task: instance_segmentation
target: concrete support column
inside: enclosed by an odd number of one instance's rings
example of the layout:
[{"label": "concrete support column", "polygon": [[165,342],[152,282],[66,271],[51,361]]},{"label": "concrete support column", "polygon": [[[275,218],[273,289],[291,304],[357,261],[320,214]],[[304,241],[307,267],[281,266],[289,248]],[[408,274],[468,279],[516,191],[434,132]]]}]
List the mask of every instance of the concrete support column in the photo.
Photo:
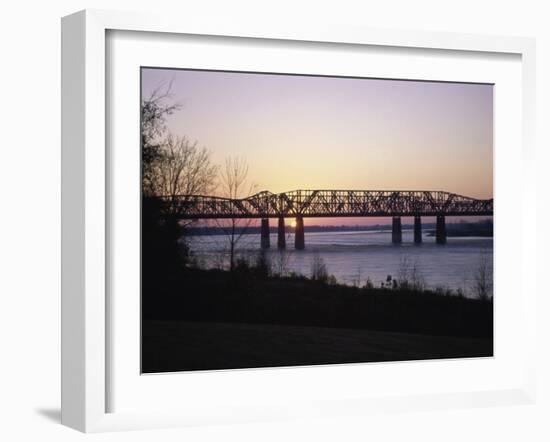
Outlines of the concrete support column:
[{"label": "concrete support column", "polygon": [[439,244],[445,244],[447,241],[447,237],[445,220],[445,216],[439,214],[436,218],[436,243]]},{"label": "concrete support column", "polygon": [[284,217],[279,217],[278,222],[278,228],[277,245],[278,249],[285,249],[286,247],[286,238],[285,225],[285,221]]},{"label": "concrete support column", "polygon": [[266,249],[270,248],[270,235],[269,220],[268,218],[264,218],[262,219],[261,220],[261,247],[262,249]]},{"label": "concrete support column", "polygon": [[295,231],[295,249],[299,250],[303,250],[305,247],[305,243],[304,226],[303,217],[299,216],[297,216],[295,222],[296,222]]},{"label": "concrete support column", "polygon": [[402,242],[401,218],[398,216],[394,216],[392,220],[392,243],[397,244]]},{"label": "concrete support column", "polygon": [[414,243],[418,244],[423,242],[422,241],[422,230],[421,217],[419,216],[415,216],[414,219]]}]

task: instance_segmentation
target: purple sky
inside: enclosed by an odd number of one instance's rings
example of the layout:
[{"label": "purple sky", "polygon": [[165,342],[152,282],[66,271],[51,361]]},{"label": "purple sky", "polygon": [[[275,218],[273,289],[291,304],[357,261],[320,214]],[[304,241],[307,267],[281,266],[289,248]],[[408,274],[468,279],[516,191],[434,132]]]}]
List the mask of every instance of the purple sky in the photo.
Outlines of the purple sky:
[{"label": "purple sky", "polygon": [[328,189],[443,190],[479,198],[490,198],[493,194],[493,89],[492,85],[385,80],[153,69],[142,69],[142,93],[146,98],[159,84],[172,82],[173,99],[182,105],[182,109],[168,119],[168,127],[174,133],[186,136],[211,150],[214,163],[221,164],[228,155],[246,157],[250,167],[249,177],[259,190],[278,192],[299,189],[324,188]]}]

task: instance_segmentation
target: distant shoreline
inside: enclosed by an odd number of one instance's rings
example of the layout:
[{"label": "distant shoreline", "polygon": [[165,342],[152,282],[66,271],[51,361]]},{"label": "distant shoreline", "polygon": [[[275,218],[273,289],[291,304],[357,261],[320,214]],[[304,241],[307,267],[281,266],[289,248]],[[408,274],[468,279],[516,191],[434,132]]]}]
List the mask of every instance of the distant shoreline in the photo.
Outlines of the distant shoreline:
[{"label": "distant shoreline", "polygon": [[[447,237],[493,237],[493,223],[490,219],[485,221],[449,223],[447,225]],[[328,226],[314,225],[305,225],[305,233],[334,232],[363,232],[386,231],[391,232],[392,226],[387,224],[377,225],[332,225]],[[226,233],[223,227],[213,226],[198,226],[185,228],[185,236],[198,236],[221,235]],[[260,234],[260,227],[252,226],[248,227],[243,227],[238,230],[244,234]],[[435,223],[424,223],[423,230],[429,236],[434,236],[435,232]],[[402,230],[411,230],[414,228],[413,224],[402,224]],[[270,226],[270,234],[277,234],[277,227]],[[289,226],[285,226],[286,233],[293,233],[293,228]]]}]

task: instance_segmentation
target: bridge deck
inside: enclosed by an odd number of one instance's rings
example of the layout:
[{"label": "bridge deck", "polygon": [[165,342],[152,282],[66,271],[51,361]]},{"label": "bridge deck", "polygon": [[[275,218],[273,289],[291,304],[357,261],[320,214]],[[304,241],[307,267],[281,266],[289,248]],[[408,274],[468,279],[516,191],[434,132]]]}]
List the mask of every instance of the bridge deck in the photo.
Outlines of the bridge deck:
[{"label": "bridge deck", "polygon": [[241,199],[232,199],[215,196],[189,195],[178,195],[170,197],[163,197],[162,200],[170,207],[170,211],[181,219],[250,218],[310,217],[376,217],[399,216],[493,216],[493,199],[477,199],[442,191],[380,191],[358,190],[298,190],[276,194],[266,191]]}]

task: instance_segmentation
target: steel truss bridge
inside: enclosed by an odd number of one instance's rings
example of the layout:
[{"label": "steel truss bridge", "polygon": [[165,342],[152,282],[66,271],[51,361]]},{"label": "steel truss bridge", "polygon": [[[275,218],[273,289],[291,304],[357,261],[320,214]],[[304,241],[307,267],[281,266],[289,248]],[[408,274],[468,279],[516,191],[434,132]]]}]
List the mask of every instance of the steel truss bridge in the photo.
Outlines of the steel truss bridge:
[{"label": "steel truss bridge", "polygon": [[422,242],[421,216],[436,216],[436,242],[443,245],[446,241],[445,216],[493,216],[493,199],[477,199],[442,191],[392,191],[370,190],[297,190],[276,194],[266,191],[241,199],[233,199],[214,196],[190,195],[182,195],[160,198],[170,207],[170,211],[180,219],[226,219],[257,218],[261,219],[262,248],[269,248],[269,218],[278,218],[278,248],[286,247],[284,218],[296,218],[295,237],[295,247],[302,250],[305,246],[303,222],[303,218],[322,217],[393,217],[392,228],[392,242],[401,243],[401,216],[414,217],[414,236],[416,244]]},{"label": "steel truss bridge", "polygon": [[264,191],[243,199],[232,199],[214,196],[186,195],[163,198],[168,203],[172,205],[175,213],[182,219],[262,218],[295,217],[375,217],[402,216],[476,216],[493,214],[493,199],[481,200],[442,191],[379,191],[357,190],[298,190],[276,194]]}]

